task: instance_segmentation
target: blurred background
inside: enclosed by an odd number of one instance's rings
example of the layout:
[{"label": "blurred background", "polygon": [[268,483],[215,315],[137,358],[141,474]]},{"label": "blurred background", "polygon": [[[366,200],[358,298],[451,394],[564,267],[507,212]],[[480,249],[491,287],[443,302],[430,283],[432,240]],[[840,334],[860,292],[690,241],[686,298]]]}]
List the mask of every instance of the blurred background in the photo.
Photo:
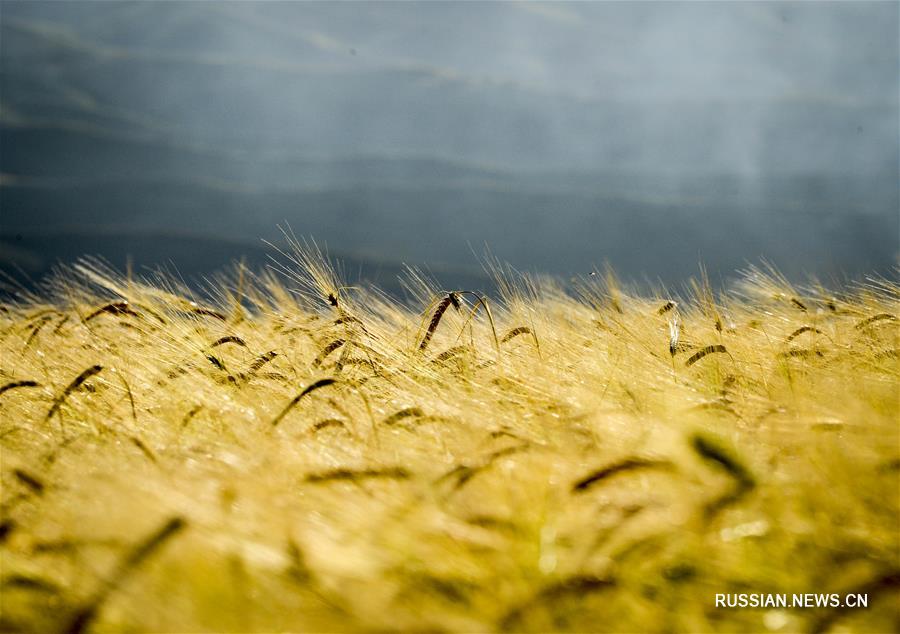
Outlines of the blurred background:
[{"label": "blurred background", "polygon": [[349,272],[391,288],[402,263],[425,265],[447,286],[478,286],[483,276],[478,259],[485,250],[523,270],[572,277],[609,261],[626,279],[680,283],[704,262],[715,280],[764,257],[792,277],[814,274],[825,280],[892,270],[900,250],[900,43],[899,2],[596,3],[14,2],[0,3],[0,269],[14,277],[38,279],[56,262],[99,253],[120,269],[168,265],[193,280],[244,256],[252,266],[266,262],[264,239],[279,240],[278,224],[315,239],[344,261]]}]

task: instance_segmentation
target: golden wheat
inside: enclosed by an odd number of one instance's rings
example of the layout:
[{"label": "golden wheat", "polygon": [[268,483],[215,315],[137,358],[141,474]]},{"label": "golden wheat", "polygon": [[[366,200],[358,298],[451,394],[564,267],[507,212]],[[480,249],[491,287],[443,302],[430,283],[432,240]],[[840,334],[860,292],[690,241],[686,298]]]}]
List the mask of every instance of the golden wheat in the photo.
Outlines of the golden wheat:
[{"label": "golden wheat", "polygon": [[[876,278],[838,293],[795,287],[771,271],[751,269],[730,293],[716,294],[702,273],[686,294],[641,295],[618,282],[609,270],[566,289],[551,281],[520,276],[494,263],[499,297],[438,289],[416,273],[407,280],[413,303],[401,304],[374,290],[347,287],[316,248],[294,243],[275,270],[254,274],[242,265],[202,300],[171,279],[135,280],[87,260],[47,282],[43,292],[6,303],[0,315],[0,446],[3,458],[0,533],[0,629],[7,631],[614,631],[886,631],[900,628],[900,465],[898,325],[900,290],[895,282]],[[740,610],[715,608],[715,593],[865,592],[869,609]]]}]

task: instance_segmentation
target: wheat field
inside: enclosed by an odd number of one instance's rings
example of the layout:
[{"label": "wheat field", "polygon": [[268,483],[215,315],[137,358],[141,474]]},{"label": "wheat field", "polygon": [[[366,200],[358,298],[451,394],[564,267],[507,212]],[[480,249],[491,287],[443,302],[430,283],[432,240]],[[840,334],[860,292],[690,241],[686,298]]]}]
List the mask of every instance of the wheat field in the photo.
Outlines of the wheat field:
[{"label": "wheat field", "polygon": [[[0,630],[51,632],[611,631],[615,632],[796,631],[900,631],[900,461],[898,333],[900,290],[895,282],[874,278],[831,292],[815,283],[796,287],[766,268],[752,268],[727,292],[713,292],[702,275],[679,291],[634,291],[606,271],[563,285],[495,265],[497,296],[440,289],[411,271],[405,304],[369,288],[347,287],[319,250],[295,243],[270,269],[253,273],[241,265],[212,282],[202,298],[169,277],[132,278],[88,260],[61,271],[39,290],[0,306],[0,446],[2,450],[2,521],[0,534]],[[734,609],[715,607],[716,593],[866,593],[868,609]]]}]

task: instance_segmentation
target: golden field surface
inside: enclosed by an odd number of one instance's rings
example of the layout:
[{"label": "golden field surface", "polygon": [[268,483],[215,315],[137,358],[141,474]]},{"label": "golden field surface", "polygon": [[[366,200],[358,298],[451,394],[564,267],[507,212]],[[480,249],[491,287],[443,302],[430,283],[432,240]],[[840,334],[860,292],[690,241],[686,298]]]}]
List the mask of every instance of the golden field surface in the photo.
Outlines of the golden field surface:
[{"label": "golden field surface", "polygon": [[[315,249],[297,249],[271,271],[253,275],[241,267],[211,284],[212,294],[202,300],[169,279],[135,280],[84,261],[46,283],[42,291],[0,307],[0,436],[2,487],[0,538],[0,630],[77,632],[588,631],[872,631],[900,631],[900,367],[898,357],[899,288],[894,282],[872,278],[833,294],[817,285],[796,288],[770,271],[751,269],[728,293],[713,293],[702,277],[677,294],[629,291],[603,272],[564,287],[495,266],[497,297],[437,289],[418,274],[409,275],[410,302],[401,304],[372,289],[345,287]],[[720,593],[858,593],[867,595],[868,608],[722,608],[714,600]]]}]

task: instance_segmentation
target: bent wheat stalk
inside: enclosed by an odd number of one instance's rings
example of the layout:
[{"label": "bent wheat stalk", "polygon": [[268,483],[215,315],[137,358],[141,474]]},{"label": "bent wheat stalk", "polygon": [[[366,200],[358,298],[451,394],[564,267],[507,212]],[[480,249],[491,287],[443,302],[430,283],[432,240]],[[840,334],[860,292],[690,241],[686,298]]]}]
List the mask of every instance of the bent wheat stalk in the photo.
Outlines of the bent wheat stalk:
[{"label": "bent wheat stalk", "polygon": [[39,387],[40,384],[35,381],[31,380],[22,380],[18,381],[14,381],[6,384],[0,387],[0,395],[10,390],[15,389],[29,387]]},{"label": "bent wheat stalk", "polygon": [[448,307],[452,304],[457,311],[461,308],[457,293],[453,292],[449,292],[437,305],[427,328],[424,336],[418,347],[420,352],[426,349],[436,330],[442,318]]},{"label": "bent wheat stalk", "polygon": [[60,408],[66,399],[72,392],[76,390],[88,379],[102,371],[103,367],[99,365],[94,365],[89,367],[79,374],[63,391],[54,401],[44,420],[50,420],[54,414],[58,412]]},{"label": "bent wheat stalk", "polygon": [[127,576],[144,561],[173,537],[187,526],[186,521],[180,517],[174,517],[132,549],[119,564],[111,576],[103,582],[100,588],[86,604],[77,611],[64,630],[68,634],[80,634],[86,630],[94,619],[105,601],[113,591],[121,585]]},{"label": "bent wheat stalk", "polygon": [[272,421],[271,426],[274,427],[278,425],[281,421],[300,400],[305,396],[318,389],[335,384],[337,379],[331,378],[323,378],[309,385],[290,401],[274,420]]},{"label": "bent wheat stalk", "polygon": [[459,294],[469,295],[473,298],[473,306],[457,338],[457,340],[461,337],[465,329],[475,316],[479,307],[483,307],[488,318],[492,333],[495,350],[499,356],[500,348],[500,341],[497,334],[494,318],[486,297],[479,295],[472,291],[459,291]]},{"label": "bent wheat stalk", "polygon": [[718,353],[728,353],[728,352],[725,346],[721,344],[714,344],[712,345],[708,345],[692,355],[685,363],[686,367],[690,367],[691,366],[709,354]]}]

